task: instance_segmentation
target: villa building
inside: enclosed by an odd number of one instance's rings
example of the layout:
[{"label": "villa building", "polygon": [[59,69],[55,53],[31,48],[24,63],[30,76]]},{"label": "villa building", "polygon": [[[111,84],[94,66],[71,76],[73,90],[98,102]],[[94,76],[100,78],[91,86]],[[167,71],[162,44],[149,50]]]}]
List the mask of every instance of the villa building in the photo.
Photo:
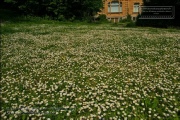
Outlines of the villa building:
[{"label": "villa building", "polygon": [[139,7],[143,4],[143,0],[103,0],[104,8],[102,10],[101,14],[105,14],[106,15],[108,20],[115,22],[117,22],[127,17],[127,15],[131,15],[132,19],[132,20],[136,20],[136,18],[138,14],[140,11]]}]

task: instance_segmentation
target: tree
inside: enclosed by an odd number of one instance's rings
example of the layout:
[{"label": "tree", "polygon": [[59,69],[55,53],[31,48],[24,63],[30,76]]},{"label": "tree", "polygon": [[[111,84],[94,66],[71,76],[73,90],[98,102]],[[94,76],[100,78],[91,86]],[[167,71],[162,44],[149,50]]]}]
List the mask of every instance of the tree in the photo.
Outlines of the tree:
[{"label": "tree", "polygon": [[58,19],[63,16],[63,17],[67,19],[71,19],[73,17],[76,19],[83,19],[92,16],[98,12],[100,11],[100,10],[103,6],[102,0],[37,0],[5,0],[5,3],[7,3],[16,9],[25,14],[39,16],[43,16],[47,15],[53,18],[54,19]]},{"label": "tree", "polygon": [[76,19],[80,19],[87,18],[94,15],[95,14],[97,14],[103,6],[102,0],[68,0],[67,3],[67,8],[66,15],[67,15],[66,17],[70,18],[74,16]]}]

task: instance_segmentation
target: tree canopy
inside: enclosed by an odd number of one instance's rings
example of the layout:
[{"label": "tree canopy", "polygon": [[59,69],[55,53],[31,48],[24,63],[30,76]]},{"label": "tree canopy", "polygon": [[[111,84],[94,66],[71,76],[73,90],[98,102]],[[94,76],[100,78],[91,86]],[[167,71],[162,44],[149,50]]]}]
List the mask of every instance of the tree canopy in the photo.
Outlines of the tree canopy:
[{"label": "tree canopy", "polygon": [[95,14],[100,11],[100,10],[103,6],[102,0],[37,0],[4,0],[4,6],[5,4],[16,10],[17,10],[22,13],[29,15],[42,16],[48,16],[54,19],[59,19],[57,20],[66,19],[82,19],[87,18],[94,15]]}]

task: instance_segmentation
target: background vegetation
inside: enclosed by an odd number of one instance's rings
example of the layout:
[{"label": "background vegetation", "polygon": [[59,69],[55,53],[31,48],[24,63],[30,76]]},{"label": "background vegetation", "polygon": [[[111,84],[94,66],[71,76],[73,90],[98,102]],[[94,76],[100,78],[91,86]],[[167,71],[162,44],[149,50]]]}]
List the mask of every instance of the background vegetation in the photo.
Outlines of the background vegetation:
[{"label": "background vegetation", "polygon": [[81,20],[90,18],[98,12],[99,12],[103,5],[102,2],[102,0],[37,0],[3,0],[5,1],[1,1],[2,8],[8,8],[15,11],[18,11],[20,14],[37,16],[44,17],[48,18],[62,21],[67,19],[68,20],[72,20],[76,19]]},{"label": "background vegetation", "polygon": [[[4,1],[0,1],[1,2],[0,7],[14,11],[21,15],[30,16],[42,17],[46,19],[51,19],[61,21],[86,21],[91,22],[95,21],[94,17],[92,17],[98,13],[103,7],[103,0],[37,0],[2,0]],[[143,0],[145,6],[175,6],[175,19],[168,20],[166,19],[162,20],[152,19],[137,19],[136,24],[138,26],[144,26],[163,27],[180,26],[180,0]],[[100,16],[97,20],[104,22],[106,18],[106,16]],[[127,26],[135,26],[134,22],[130,22]],[[138,18],[140,17],[139,15]]]}]

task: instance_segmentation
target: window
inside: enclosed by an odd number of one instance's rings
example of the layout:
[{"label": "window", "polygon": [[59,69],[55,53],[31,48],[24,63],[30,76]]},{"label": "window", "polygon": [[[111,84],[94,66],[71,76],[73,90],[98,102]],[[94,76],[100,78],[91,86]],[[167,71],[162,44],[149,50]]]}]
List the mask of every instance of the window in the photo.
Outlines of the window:
[{"label": "window", "polygon": [[134,12],[139,12],[139,3],[134,3],[133,13]]},{"label": "window", "polygon": [[122,3],[120,2],[110,2],[112,3],[108,3],[108,12],[114,13],[117,12],[122,12]]}]

